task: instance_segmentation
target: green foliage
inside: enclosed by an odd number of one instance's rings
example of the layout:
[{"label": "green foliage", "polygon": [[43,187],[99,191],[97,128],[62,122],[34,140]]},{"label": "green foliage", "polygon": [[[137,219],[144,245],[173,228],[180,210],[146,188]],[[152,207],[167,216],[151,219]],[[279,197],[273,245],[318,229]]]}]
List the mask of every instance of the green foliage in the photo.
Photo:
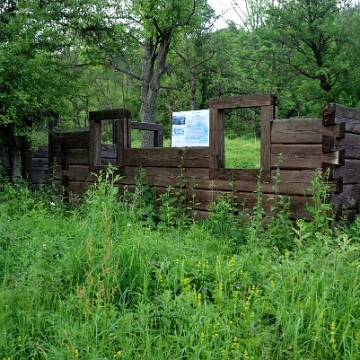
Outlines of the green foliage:
[{"label": "green foliage", "polygon": [[261,143],[259,138],[253,137],[247,137],[245,136],[232,138],[232,136],[225,136],[225,168],[244,169],[260,169],[260,147]]},{"label": "green foliage", "polygon": [[[359,351],[360,336],[359,234],[357,221],[349,230],[317,231],[314,223],[308,222],[307,232],[312,231],[313,242],[275,252],[273,243],[265,241],[268,231],[256,232],[260,237],[256,242],[250,229],[256,229],[254,222],[263,220],[259,201],[252,223],[241,222],[231,215],[240,213],[231,205],[237,193],[220,198],[213,208],[220,217],[213,219],[213,231],[204,223],[193,223],[188,226],[155,229],[140,223],[126,199],[117,203],[117,191],[114,187],[116,169],[110,171],[98,177],[97,184],[89,190],[80,209],[53,211],[60,203],[46,204],[46,195],[33,195],[23,184],[16,188],[6,185],[0,195],[0,356],[7,359],[78,358],[89,359],[110,358],[181,359],[185,358],[216,359],[296,359],[300,358],[324,359],[357,358]],[[245,242],[234,244],[230,228],[235,225],[249,231],[243,233]],[[226,225],[219,227],[228,209],[231,213]],[[143,177],[138,186],[144,186]],[[284,232],[283,226],[277,231]]]}]

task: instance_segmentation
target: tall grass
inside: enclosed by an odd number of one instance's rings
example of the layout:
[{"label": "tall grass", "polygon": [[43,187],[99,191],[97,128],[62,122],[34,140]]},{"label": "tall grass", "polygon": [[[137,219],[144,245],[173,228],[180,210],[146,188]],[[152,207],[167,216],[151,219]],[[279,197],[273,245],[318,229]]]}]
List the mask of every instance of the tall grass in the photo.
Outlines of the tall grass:
[{"label": "tall grass", "polygon": [[225,137],[225,167],[228,168],[251,169],[260,169],[260,148],[261,142],[259,138],[249,137],[244,136],[239,138],[233,138]]},{"label": "tall grass", "polygon": [[[283,227],[268,233],[255,223],[260,217],[254,216],[253,222],[245,222],[241,216],[228,216],[228,223],[219,227],[219,219],[227,219],[222,212],[234,213],[230,199],[220,199],[209,219],[204,223],[186,222],[163,223],[153,208],[153,218],[150,222],[139,208],[149,203],[146,186],[139,181],[140,190],[134,195],[119,199],[114,185],[111,171],[88,191],[81,206],[71,210],[45,193],[34,195],[23,185],[5,185],[0,197],[0,359],[309,359],[358,359],[360,345],[359,220],[348,228],[336,229],[321,223],[316,214],[314,222],[293,224],[285,221]],[[286,245],[282,247],[276,237],[283,239],[284,227],[289,235]],[[320,203],[316,209],[323,209]]]}]

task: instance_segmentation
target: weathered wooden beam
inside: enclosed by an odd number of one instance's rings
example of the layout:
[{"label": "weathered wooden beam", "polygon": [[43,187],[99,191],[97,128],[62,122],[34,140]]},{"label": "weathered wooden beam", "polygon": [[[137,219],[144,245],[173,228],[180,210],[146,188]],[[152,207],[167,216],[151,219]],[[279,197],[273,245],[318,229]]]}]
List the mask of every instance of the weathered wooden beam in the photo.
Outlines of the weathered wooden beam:
[{"label": "weathered wooden beam", "polygon": [[89,112],[89,120],[91,121],[112,120],[123,118],[129,118],[131,117],[131,113],[129,110],[125,109],[115,109],[113,110],[109,110],[93,111]]},{"label": "weathered wooden beam", "polygon": [[236,181],[240,180],[241,181],[257,182],[261,176],[261,171],[259,170],[245,169],[231,169],[224,168],[220,169],[210,169],[210,179],[213,180],[221,180]]},{"label": "weathered wooden beam", "polygon": [[211,98],[209,101],[209,106],[215,109],[219,110],[249,107],[253,107],[268,106],[272,105],[277,106],[277,101],[278,101],[276,96],[271,94],[256,94],[252,95],[236,96],[231,97],[221,98]]},{"label": "weathered wooden beam", "polygon": [[[189,168],[171,167],[165,168],[167,167],[144,167],[141,169],[146,175],[155,176],[166,178],[179,178],[184,176],[192,181],[188,181],[188,185],[193,185],[193,178],[196,182],[196,179],[209,179],[209,169],[203,168]],[[140,168],[138,167],[126,166],[124,169],[124,176],[131,178],[135,178],[135,177],[139,178],[140,172]]]},{"label": "weathered wooden beam", "polygon": [[334,103],[329,103],[324,106],[323,111],[323,125],[326,126],[333,125],[338,123],[345,122],[345,128],[346,132],[360,133],[360,109],[357,109],[338,104]]},{"label": "weathered wooden beam", "polygon": [[190,147],[188,148],[157,148],[135,149],[124,149],[124,166],[148,166],[171,167],[176,167],[181,166],[185,168],[190,167],[209,168],[209,147]]},{"label": "weathered wooden beam", "polygon": [[345,150],[345,158],[350,159],[360,159],[360,134],[346,133],[345,139],[338,139],[323,134],[323,149],[324,153],[334,151]]},{"label": "weathered wooden beam", "polygon": [[328,153],[324,154],[322,150],[322,145],[304,144],[291,144],[287,145],[275,144],[271,146],[271,167],[278,167],[281,169],[321,169],[322,162],[332,163],[338,165],[343,165],[345,161],[345,151],[343,150]]},{"label": "weathered wooden beam", "polygon": [[[68,154],[65,158],[66,160],[68,165],[88,165],[89,163],[88,149],[86,148],[72,148],[74,149],[69,149],[69,153]],[[61,156],[62,154],[60,149],[54,149],[54,157],[55,155],[57,161],[56,162],[57,164],[61,164],[62,159],[65,159]]]},{"label": "weathered wooden beam", "polygon": [[322,142],[322,135],[330,136],[342,139],[345,135],[345,123],[341,123],[328,127],[324,127],[320,118],[316,118],[312,119],[297,119],[275,120],[272,121],[271,134],[271,140],[272,144],[279,143],[285,144],[288,143],[297,143],[318,144]]},{"label": "weathered wooden beam", "polygon": [[360,204],[360,184],[344,184],[343,186],[343,190],[341,193],[333,195],[332,202],[334,204],[341,204],[344,209],[357,209],[358,211]]},{"label": "weathered wooden beam", "polygon": [[224,114],[224,110],[218,109],[210,105],[210,127],[209,144],[210,156],[209,165],[210,169],[217,169],[225,167],[225,129]]},{"label": "weathered wooden beam", "polygon": [[262,172],[264,176],[269,176],[271,169],[271,120],[273,120],[274,110],[272,105],[265,105],[261,107],[261,125],[260,123],[261,131],[261,138],[260,161],[260,165]]},{"label": "weathered wooden beam", "polygon": [[159,124],[148,123],[138,122],[131,122],[131,129],[136,129],[154,131],[160,131],[163,129],[163,125]]},{"label": "weathered wooden beam", "polygon": [[52,147],[59,148],[63,142],[65,142],[69,145],[67,146],[72,148],[79,147],[87,147],[89,146],[90,138],[90,133],[91,132],[88,131],[84,132],[67,133],[59,134],[53,134],[52,139]]},{"label": "weathered wooden beam", "polygon": [[323,163],[322,167],[324,173],[329,173],[329,179],[331,180],[338,177],[342,177],[344,184],[356,183],[360,183],[360,160],[349,159],[345,159],[345,164],[342,166],[337,166],[333,164]]},{"label": "weathered wooden beam", "polygon": [[144,130],[149,131],[153,131],[154,133],[154,147],[163,147],[163,125],[159,124],[147,123],[135,122],[131,122],[131,128],[134,129]]}]

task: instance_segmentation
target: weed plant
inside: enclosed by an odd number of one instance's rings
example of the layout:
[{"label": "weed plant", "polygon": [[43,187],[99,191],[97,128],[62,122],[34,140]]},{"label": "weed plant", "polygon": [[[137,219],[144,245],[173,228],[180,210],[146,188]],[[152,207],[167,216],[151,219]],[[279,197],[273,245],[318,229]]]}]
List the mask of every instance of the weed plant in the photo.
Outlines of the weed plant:
[{"label": "weed plant", "polygon": [[[150,204],[144,180],[140,181],[132,198],[119,198],[114,182],[115,178],[110,168],[88,191],[81,205],[71,211],[47,193],[33,194],[25,184],[3,186],[0,197],[0,359],[296,359],[357,359],[360,352],[360,288],[359,278],[360,260],[360,221],[356,220],[348,229],[333,229],[326,220],[332,217],[322,203],[321,187],[315,187],[314,199],[319,218],[291,227],[284,218],[288,232],[281,225],[282,218],[278,218],[269,232],[260,229],[263,220],[260,199],[256,205],[254,218],[247,222],[241,210],[233,207],[232,198],[220,198],[214,209],[215,217],[207,223],[183,222],[171,227],[170,217],[165,217],[166,226],[155,226],[147,221],[145,212],[139,212],[139,208]],[[242,241],[237,243],[231,229],[242,230]],[[285,239],[287,246],[277,247],[274,239]],[[285,199],[280,199],[279,207],[287,212]],[[227,224],[223,223],[227,210],[230,215]],[[148,212],[152,219],[154,210],[152,206]]]}]

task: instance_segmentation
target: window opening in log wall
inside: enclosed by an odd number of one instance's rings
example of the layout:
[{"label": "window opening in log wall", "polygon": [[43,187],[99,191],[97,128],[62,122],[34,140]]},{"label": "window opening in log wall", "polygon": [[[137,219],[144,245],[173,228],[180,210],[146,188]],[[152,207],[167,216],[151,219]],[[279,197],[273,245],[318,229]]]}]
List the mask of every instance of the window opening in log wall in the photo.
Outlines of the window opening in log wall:
[{"label": "window opening in log wall", "polygon": [[103,120],[100,122],[101,130],[101,165],[106,165],[111,164],[118,167],[117,155],[116,136],[116,120]]},{"label": "window opening in log wall", "polygon": [[249,108],[242,108],[225,110],[224,114],[225,128],[225,168],[240,169],[260,169],[261,127],[261,107],[251,107]]}]

